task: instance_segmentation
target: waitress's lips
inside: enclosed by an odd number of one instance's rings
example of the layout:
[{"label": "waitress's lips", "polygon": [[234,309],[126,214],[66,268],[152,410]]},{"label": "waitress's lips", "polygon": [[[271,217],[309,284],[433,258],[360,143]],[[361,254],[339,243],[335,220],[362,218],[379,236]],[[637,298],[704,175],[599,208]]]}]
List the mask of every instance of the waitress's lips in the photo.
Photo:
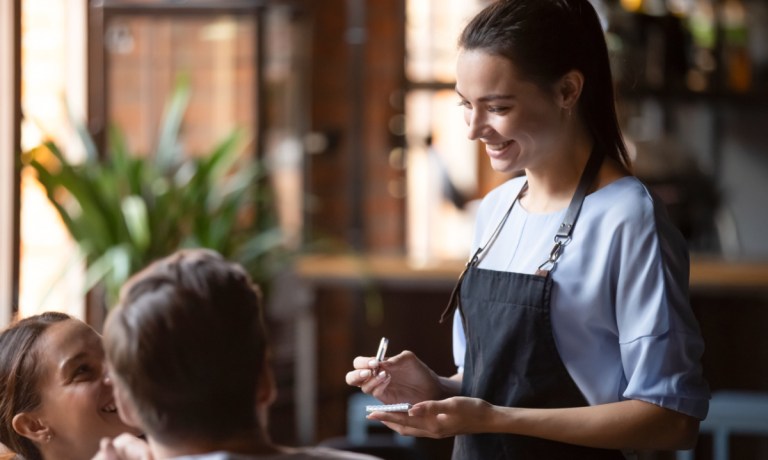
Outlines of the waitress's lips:
[{"label": "waitress's lips", "polygon": [[514,142],[513,140],[509,140],[502,143],[498,143],[494,144],[490,143],[485,143],[487,153],[492,157],[495,157],[503,153],[506,148]]}]

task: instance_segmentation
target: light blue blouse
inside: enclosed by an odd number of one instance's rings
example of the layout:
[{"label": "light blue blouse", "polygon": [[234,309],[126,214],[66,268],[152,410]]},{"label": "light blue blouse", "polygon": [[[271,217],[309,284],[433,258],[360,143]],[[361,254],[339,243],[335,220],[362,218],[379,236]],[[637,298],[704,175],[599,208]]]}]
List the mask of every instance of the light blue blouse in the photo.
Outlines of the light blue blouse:
[{"label": "light blue blouse", "polygon": [[[634,177],[624,177],[586,197],[570,243],[565,248],[552,275],[554,283],[551,304],[551,318],[554,337],[561,357],[572,378],[591,405],[631,399],[641,400],[703,419],[708,412],[709,388],[703,377],[700,361],[704,346],[697,322],[690,308],[688,293],[689,259],[685,241],[666,215],[662,203],[656,201],[642,183]],[[517,202],[509,219],[479,264],[479,268],[533,274],[550,253],[555,233],[566,211],[544,214],[529,213]],[[521,177],[509,181],[489,193],[480,204],[473,248],[484,245],[526,180]],[[453,353],[458,369],[462,373],[466,343],[459,315],[453,323]]]}]

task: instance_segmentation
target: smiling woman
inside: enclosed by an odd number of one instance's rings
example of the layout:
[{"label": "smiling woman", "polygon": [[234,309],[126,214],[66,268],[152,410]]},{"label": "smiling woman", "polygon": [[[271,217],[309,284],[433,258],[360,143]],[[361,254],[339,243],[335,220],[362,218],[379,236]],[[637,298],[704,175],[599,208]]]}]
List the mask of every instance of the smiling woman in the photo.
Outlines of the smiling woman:
[{"label": "smiling woman", "polygon": [[588,0],[506,0],[493,2],[469,21],[460,36],[455,87],[470,139],[481,142],[493,170],[505,173],[524,171],[524,176],[509,180],[488,193],[479,203],[470,259],[453,292],[442,319],[453,320],[454,376],[439,376],[408,350],[383,361],[363,356],[356,358],[346,381],[387,404],[411,402],[409,413],[373,412],[367,418],[380,421],[400,434],[440,438],[454,436],[454,458],[544,459],[635,459],[637,450],[689,449],[695,441],[699,422],[707,416],[709,392],[702,370],[703,340],[689,302],[689,256],[685,241],[666,214],[663,205],[639,179],[634,177],[616,114],[608,49],[597,13]]},{"label": "smiling woman", "polygon": [[86,324],[63,313],[49,312],[19,321],[0,335],[0,441],[27,460],[89,460],[97,451],[101,437],[112,437],[132,429],[121,421],[115,407],[112,392],[112,384],[106,376],[103,349],[100,336]]}]

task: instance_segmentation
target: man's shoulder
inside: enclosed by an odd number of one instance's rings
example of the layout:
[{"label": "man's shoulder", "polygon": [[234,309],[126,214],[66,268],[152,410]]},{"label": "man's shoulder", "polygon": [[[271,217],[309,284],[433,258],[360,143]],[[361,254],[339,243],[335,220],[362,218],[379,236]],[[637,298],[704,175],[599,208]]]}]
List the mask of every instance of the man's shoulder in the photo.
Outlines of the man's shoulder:
[{"label": "man's shoulder", "polygon": [[370,455],[325,447],[307,447],[305,448],[291,450],[293,452],[268,457],[268,460],[382,460],[376,457]]},{"label": "man's shoulder", "polygon": [[380,460],[376,457],[365,454],[322,447],[313,447],[311,448],[299,449],[291,454],[285,454],[285,459],[288,460]]},{"label": "man's shoulder", "polygon": [[181,457],[177,457],[173,460],[382,460],[377,457],[358,453],[322,447],[310,447],[308,448],[291,448],[285,452],[274,454],[256,456],[237,454],[221,451],[198,455]]}]

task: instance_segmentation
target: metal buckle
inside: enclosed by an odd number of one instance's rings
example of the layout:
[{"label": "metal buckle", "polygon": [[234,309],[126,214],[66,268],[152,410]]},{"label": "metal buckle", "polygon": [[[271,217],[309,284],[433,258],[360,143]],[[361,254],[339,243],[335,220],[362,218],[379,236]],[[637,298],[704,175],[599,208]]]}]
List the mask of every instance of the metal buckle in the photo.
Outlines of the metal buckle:
[{"label": "metal buckle", "polygon": [[565,246],[571,241],[571,236],[564,237],[557,235],[554,238],[555,243],[553,247],[547,260],[544,261],[538,268],[538,272],[548,271],[552,271],[556,263],[563,251]]}]

